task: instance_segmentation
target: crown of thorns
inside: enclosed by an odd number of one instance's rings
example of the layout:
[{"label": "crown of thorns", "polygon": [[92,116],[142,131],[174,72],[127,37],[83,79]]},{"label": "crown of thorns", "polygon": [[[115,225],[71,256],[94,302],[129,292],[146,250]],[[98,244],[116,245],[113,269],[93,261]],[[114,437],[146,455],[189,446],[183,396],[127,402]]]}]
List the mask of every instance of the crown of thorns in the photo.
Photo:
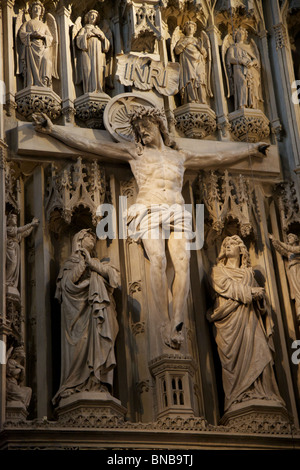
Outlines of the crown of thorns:
[{"label": "crown of thorns", "polygon": [[162,121],[165,117],[165,113],[161,110],[156,108],[140,106],[140,107],[135,108],[130,114],[129,112],[129,119],[131,124],[133,124],[137,121],[142,119],[144,117],[150,117],[157,121]]}]

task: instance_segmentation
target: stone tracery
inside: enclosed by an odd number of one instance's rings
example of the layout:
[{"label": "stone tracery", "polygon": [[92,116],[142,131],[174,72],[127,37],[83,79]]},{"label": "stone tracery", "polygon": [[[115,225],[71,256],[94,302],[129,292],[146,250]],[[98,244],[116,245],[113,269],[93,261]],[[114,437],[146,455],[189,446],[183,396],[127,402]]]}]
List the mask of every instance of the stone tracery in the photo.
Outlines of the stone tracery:
[{"label": "stone tracery", "polygon": [[[22,227],[35,214],[40,220],[39,228],[21,242],[19,259],[18,304],[14,302],[9,291],[0,325],[12,348],[25,347],[27,366],[15,388],[27,394],[23,406],[8,406],[6,422],[30,426],[25,407],[30,409],[30,418],[54,417],[63,427],[76,428],[76,419],[88,427],[98,423],[103,427],[169,429],[174,428],[209,432],[209,426],[219,427],[222,408],[220,376],[213,351],[215,347],[205,316],[212,304],[206,285],[210,268],[215,264],[218,250],[225,237],[239,234],[245,241],[252,264],[269,287],[271,314],[276,320],[275,348],[284,359],[274,359],[280,391],[296,424],[300,385],[290,360],[284,333],[287,325],[292,338],[297,339],[298,299],[294,282],[290,301],[286,297],[286,278],[289,266],[285,272],[275,255],[271,255],[268,231],[272,228],[278,240],[272,245],[283,256],[290,255],[286,241],[287,233],[299,233],[298,185],[286,183],[286,170],[299,172],[295,137],[288,148],[285,136],[297,132],[297,109],[291,123],[286,121],[279,104],[278,87],[279,75],[272,77],[272,68],[280,53],[287,54],[289,14],[296,5],[280,6],[272,24],[270,12],[275,6],[264,7],[260,0],[197,1],[193,0],[111,1],[69,2],[46,1],[44,5],[52,38],[46,34],[47,24],[39,18],[42,35],[34,37],[22,57],[20,70],[20,53],[13,62],[5,50],[3,54],[7,92],[6,114],[0,109],[0,123],[4,120],[9,149],[3,148],[25,176],[14,186],[8,164],[0,170],[0,186],[5,195],[2,213],[17,212]],[[106,257],[121,273],[121,283],[114,293],[120,331],[118,336],[109,331],[116,359],[110,371],[116,385],[111,395],[92,385],[57,402],[54,416],[48,408],[58,387],[59,363],[68,363],[67,351],[48,353],[61,332],[53,293],[59,268],[71,256],[74,263],[78,253],[72,253],[71,241],[74,234],[97,225],[100,219],[98,209],[106,200],[108,183],[113,210],[106,220],[110,223],[116,213],[115,225],[120,229],[125,195],[129,214],[135,206],[140,181],[131,180],[141,169],[120,160],[120,155],[134,144],[129,115],[140,105],[163,110],[166,136],[179,153],[172,153],[173,158],[192,152],[211,157],[200,181],[196,165],[181,174],[182,197],[192,208],[192,220],[195,225],[196,202],[205,203],[205,227],[209,237],[203,248],[191,252],[191,282],[186,290],[176,349],[170,339],[168,317],[153,316],[159,296],[151,289],[153,260],[149,247],[120,238],[97,241],[94,260]],[[268,432],[278,424],[279,433],[285,434],[288,421],[285,409],[271,409],[256,401],[254,408],[227,415],[221,422],[225,429],[261,432],[263,421]],[[2,2],[2,23],[7,48],[19,45],[30,20],[22,2],[17,1],[13,10],[9,2]],[[30,120],[36,121],[35,113],[44,113],[38,122],[42,129],[48,116],[67,137],[64,144],[45,134],[35,134]],[[172,263],[167,259],[165,291],[169,304],[169,316],[176,307]],[[257,160],[251,151],[260,141],[268,145],[267,157]],[[228,154],[237,156],[223,175],[218,172],[221,160]],[[98,158],[104,148],[116,144],[116,152],[112,159]],[[82,278],[74,279],[74,289],[88,281],[92,267],[88,266]],[[162,161],[157,171],[164,184],[170,184],[165,177],[167,168]],[[153,175],[153,159],[146,155],[149,180]],[[143,130],[138,147],[143,150],[149,137]],[[39,42],[40,53],[29,57],[35,42]],[[38,364],[32,358],[42,351],[41,340],[46,344]],[[186,57],[185,43],[190,43],[192,61]],[[91,12],[100,16],[101,22],[96,28]],[[54,379],[43,382],[43,369]],[[10,275],[1,273],[4,288]],[[69,360],[75,372],[79,362]],[[216,154],[220,156],[217,164],[211,165]],[[1,236],[4,240],[9,218]],[[41,58],[41,68],[37,66],[37,55]],[[27,260],[29,252],[38,254]],[[95,141],[95,149],[87,145]],[[210,424],[203,424],[204,417]]]}]

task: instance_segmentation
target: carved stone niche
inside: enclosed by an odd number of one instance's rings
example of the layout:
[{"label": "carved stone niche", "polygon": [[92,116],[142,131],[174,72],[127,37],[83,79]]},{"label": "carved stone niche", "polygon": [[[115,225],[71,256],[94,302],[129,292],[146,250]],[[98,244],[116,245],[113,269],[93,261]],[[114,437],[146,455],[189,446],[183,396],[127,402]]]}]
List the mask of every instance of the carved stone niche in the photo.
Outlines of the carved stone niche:
[{"label": "carved stone niche", "polygon": [[243,238],[249,236],[255,229],[256,221],[259,217],[254,194],[254,189],[249,180],[242,175],[230,175],[226,169],[223,173],[215,173],[214,171],[206,172],[203,171],[199,176],[199,181],[200,201],[205,204],[207,214],[208,224],[215,234],[211,233],[210,242],[214,240],[216,236],[221,235],[228,221],[233,220],[237,222],[240,234]]},{"label": "carved stone niche", "polygon": [[181,133],[187,138],[202,139],[213,134],[216,130],[216,115],[212,109],[208,105],[195,103],[188,103],[174,110],[175,121],[176,121],[175,125],[177,130]]},{"label": "carved stone niche", "polygon": [[51,120],[55,120],[59,118],[61,114],[61,107],[62,103],[61,99],[51,88],[45,87],[34,86],[30,86],[16,93],[16,98],[17,112],[24,117],[30,121],[33,113],[45,113]]},{"label": "carved stone niche", "polygon": [[124,45],[125,54],[131,51],[149,53],[153,54],[158,54],[157,41],[162,39],[164,32],[164,27],[161,15],[161,4],[160,0],[149,0],[146,2],[143,0],[123,0],[123,16],[126,26],[125,30]]},{"label": "carved stone niche", "polygon": [[110,96],[104,93],[85,93],[85,94],[76,99],[74,103],[76,112],[76,115],[80,120],[85,122],[88,128],[99,129],[104,128],[103,121],[103,114],[106,106],[110,99]]},{"label": "carved stone niche", "polygon": [[277,402],[270,400],[250,400],[232,406],[230,410],[224,414],[220,422],[220,425],[224,425],[236,432],[251,433],[286,434],[291,433],[291,422],[287,410]]},{"label": "carved stone niche", "polygon": [[120,401],[108,393],[102,392],[79,392],[61,400],[56,412],[58,419],[58,421],[64,425],[72,427],[96,427],[100,426],[103,420],[110,421],[112,426],[117,424],[119,422],[124,422],[124,418],[127,411],[125,407],[122,406]]},{"label": "carved stone niche", "polygon": [[[97,211],[100,205],[104,203],[106,192],[106,182],[104,169],[100,166],[96,160],[92,162],[83,162],[80,156],[76,162],[69,163],[63,168],[59,169],[52,163],[47,183],[47,193],[45,201],[45,208],[47,220],[52,221],[55,211],[59,211],[61,217],[68,225],[71,223],[75,210],[81,206],[89,210],[92,215],[92,220],[94,227],[101,220],[101,216]],[[54,231],[54,224],[51,223],[51,227]]]},{"label": "carved stone niche", "polygon": [[263,141],[270,136],[270,132],[269,121],[262,111],[256,109],[244,108],[233,112],[229,114],[228,118],[231,125],[231,131],[234,137],[239,141],[253,143]]},{"label": "carved stone niche", "polygon": [[195,416],[195,402],[193,380],[196,368],[195,363],[191,356],[187,355],[173,354],[175,355],[163,355],[156,358],[149,363],[149,368],[151,373],[155,379],[155,383],[157,403],[157,418],[176,416],[191,417]]}]

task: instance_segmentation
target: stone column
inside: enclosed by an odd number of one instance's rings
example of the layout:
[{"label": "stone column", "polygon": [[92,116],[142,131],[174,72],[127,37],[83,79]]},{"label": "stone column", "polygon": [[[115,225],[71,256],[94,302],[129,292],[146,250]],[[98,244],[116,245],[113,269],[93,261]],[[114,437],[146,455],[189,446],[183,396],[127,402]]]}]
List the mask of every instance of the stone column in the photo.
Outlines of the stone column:
[{"label": "stone column", "polygon": [[263,65],[263,83],[265,94],[267,98],[266,107],[268,107],[271,130],[276,139],[279,140],[281,139],[281,133],[282,127],[278,115],[275,95],[272,74],[272,72],[268,50],[267,33],[266,28],[259,33],[259,35],[262,47],[261,48],[261,61]]},{"label": "stone column", "polygon": [[4,69],[4,78],[6,86],[6,110],[8,115],[11,116],[16,107],[15,102],[16,85],[15,78],[14,53],[14,42],[13,19],[13,9],[15,2],[14,0],[2,0],[3,30],[3,56],[1,53],[1,57],[4,57],[5,68]]},{"label": "stone column", "polygon": [[206,31],[209,37],[211,43],[212,59],[212,74],[213,92],[216,109],[217,121],[217,126],[220,140],[230,140],[230,125],[228,119],[228,108],[225,96],[223,79],[219,48],[220,33],[215,24],[211,24]]},{"label": "stone column", "polygon": [[[6,277],[5,273],[6,259],[6,227],[5,204],[5,178],[6,156],[6,146],[1,135],[0,144],[0,219],[2,222],[0,226],[0,342],[1,340],[0,346],[0,429],[2,428],[5,421],[6,399],[6,367],[5,362],[6,356],[6,339],[10,331],[6,321]],[[1,356],[5,355],[5,357],[1,357]],[[1,108],[0,113],[2,113]]]},{"label": "stone column", "polygon": [[295,78],[292,69],[292,62],[286,22],[283,18],[278,0],[273,2],[264,2],[266,24],[271,36],[269,43],[270,54],[274,59],[272,64],[273,68],[274,83],[278,94],[278,107],[286,136],[281,151],[285,154],[285,158],[289,161],[289,166],[293,171],[296,167],[300,172],[300,125],[299,104],[294,104],[292,100],[292,92],[291,85]]},{"label": "stone column", "polygon": [[35,287],[36,331],[36,347],[37,355],[36,374],[37,406],[37,418],[41,419],[49,415],[52,390],[51,381],[51,302],[49,289],[50,279],[50,249],[44,212],[43,197],[45,193],[44,182],[44,170],[42,166],[38,166],[34,172],[34,203],[33,212],[40,222],[35,233],[35,274],[36,278]]},{"label": "stone column", "polygon": [[61,88],[62,108],[62,112],[64,119],[64,124],[74,124],[74,119],[75,111],[74,106],[75,94],[75,90],[73,82],[70,36],[70,26],[73,24],[70,18],[71,12],[71,4],[66,0],[62,0],[57,11],[57,21],[59,30],[60,50],[60,74]]},{"label": "stone column", "polygon": [[[3,355],[6,355],[6,339],[7,335],[10,331],[6,323],[6,277],[5,273],[6,259],[6,227],[5,204],[5,178],[6,156],[7,147],[4,142],[3,111],[3,104],[0,98],[0,219],[2,223],[0,227],[0,342],[0,429],[2,429],[5,419],[6,397],[6,367]],[[0,80],[3,81],[3,57],[2,38],[0,38]],[[0,31],[2,31],[2,17],[3,13],[2,6],[4,2],[0,6]]]}]

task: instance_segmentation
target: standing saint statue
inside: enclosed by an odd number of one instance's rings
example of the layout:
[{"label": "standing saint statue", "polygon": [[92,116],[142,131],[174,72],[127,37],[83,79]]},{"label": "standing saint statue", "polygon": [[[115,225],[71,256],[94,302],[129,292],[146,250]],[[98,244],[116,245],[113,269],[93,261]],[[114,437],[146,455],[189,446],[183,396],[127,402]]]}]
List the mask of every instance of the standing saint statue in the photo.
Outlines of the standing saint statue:
[{"label": "standing saint statue", "polygon": [[83,93],[103,93],[105,86],[106,64],[106,54],[109,50],[111,45],[109,40],[101,29],[97,25],[100,19],[99,12],[92,10],[85,15],[84,19],[85,25],[81,28],[81,17],[76,22],[73,31],[73,46],[75,58],[76,76],[76,84],[83,83]]},{"label": "standing saint statue", "polygon": [[282,242],[279,240],[274,239],[272,235],[269,236],[275,249],[284,257],[288,258],[288,277],[290,286],[291,294],[291,298],[295,300],[296,314],[297,320],[300,324],[300,248],[299,237],[293,233],[289,233],[287,237],[287,243]]},{"label": "standing saint statue", "polygon": [[[30,9],[30,15],[31,19],[23,22],[24,18],[24,12],[20,11],[16,21],[16,33],[18,62],[17,67],[17,73],[22,73],[24,78],[24,87],[35,86],[51,87],[53,77],[58,79],[57,65],[58,51],[58,32],[55,18],[48,12],[46,16],[46,22],[43,22],[45,11],[43,4],[38,0],[32,3]],[[18,37],[21,43],[20,51],[18,45]]]},{"label": "standing saint statue", "polygon": [[181,36],[175,44],[174,52],[179,56],[179,61],[181,66],[179,80],[179,88],[182,100],[182,104],[191,103],[207,104],[208,100],[212,95],[210,87],[210,67],[211,59],[209,39],[206,34],[202,31],[202,38],[193,37],[197,29],[196,23],[192,21],[188,21],[183,28],[184,35],[181,35],[177,27],[174,33],[172,41],[176,40],[177,35]]},{"label": "standing saint statue", "polygon": [[249,400],[270,400],[284,404],[278,390],[273,369],[273,352],[274,348],[272,338],[273,324],[264,288],[258,286],[255,280],[248,250],[239,236],[235,235],[223,240],[217,264],[211,271],[211,282],[216,295],[216,299],[214,307],[207,315],[208,320],[214,323],[215,338],[222,367],[223,386],[225,397],[224,410],[228,411],[232,405]]},{"label": "standing saint statue", "polygon": [[233,39],[229,34],[225,38],[222,47],[222,56],[228,90],[228,97],[234,95],[234,104],[235,110],[246,108],[252,108],[257,109],[263,100],[261,88],[261,64],[259,51],[253,39],[250,43],[246,42],[248,34],[246,28],[240,27],[234,32]]},{"label": "standing saint statue", "polygon": [[114,267],[100,262],[94,255],[96,236],[88,229],[83,229],[73,237],[72,246],[72,253],[62,267],[57,279],[57,287],[55,296],[61,304],[61,356],[61,379],[60,388],[53,399],[53,403],[57,404],[61,398],[65,398],[77,392],[88,391],[111,393],[113,382],[113,371],[116,365],[114,349],[115,342],[118,332],[115,304],[112,294],[114,289],[119,283],[119,273]]},{"label": "standing saint statue", "polygon": [[29,236],[32,233],[33,229],[39,225],[39,221],[37,218],[33,218],[32,222],[24,226],[20,227],[17,226],[17,215],[12,213],[7,216],[7,228],[6,251],[6,286],[12,287],[18,289],[19,280],[20,264],[20,244],[22,239]]},{"label": "standing saint statue", "polygon": [[[210,167],[236,163],[252,155],[263,157],[269,145],[264,143],[250,144],[238,150],[227,149],[219,153],[201,153],[201,147],[197,153],[178,149],[175,142],[171,139],[165,124],[165,115],[158,109],[140,105],[130,113],[130,122],[134,137],[134,142],[118,143],[99,140],[92,140],[72,134],[63,127],[53,125],[51,121],[45,114],[33,115],[35,130],[49,135],[80,151],[92,153],[104,158],[128,162],[138,185],[138,193],[136,204],[130,208],[130,216],[131,238],[141,239],[150,263],[150,273],[152,296],[163,322],[169,322],[170,328],[169,339],[164,342],[171,348],[178,349],[182,341],[182,329],[184,322],[184,312],[190,284],[189,266],[190,262],[189,238],[191,230],[191,214],[184,207],[184,200],[182,194],[183,178],[186,168],[198,170]],[[172,288],[172,313],[169,307],[168,285],[166,271],[167,262],[166,251],[166,243],[175,272]],[[162,219],[170,232],[166,240],[162,226]],[[156,226],[152,237],[151,230],[153,226],[151,216],[155,219]],[[141,206],[144,210],[140,211]]]}]

